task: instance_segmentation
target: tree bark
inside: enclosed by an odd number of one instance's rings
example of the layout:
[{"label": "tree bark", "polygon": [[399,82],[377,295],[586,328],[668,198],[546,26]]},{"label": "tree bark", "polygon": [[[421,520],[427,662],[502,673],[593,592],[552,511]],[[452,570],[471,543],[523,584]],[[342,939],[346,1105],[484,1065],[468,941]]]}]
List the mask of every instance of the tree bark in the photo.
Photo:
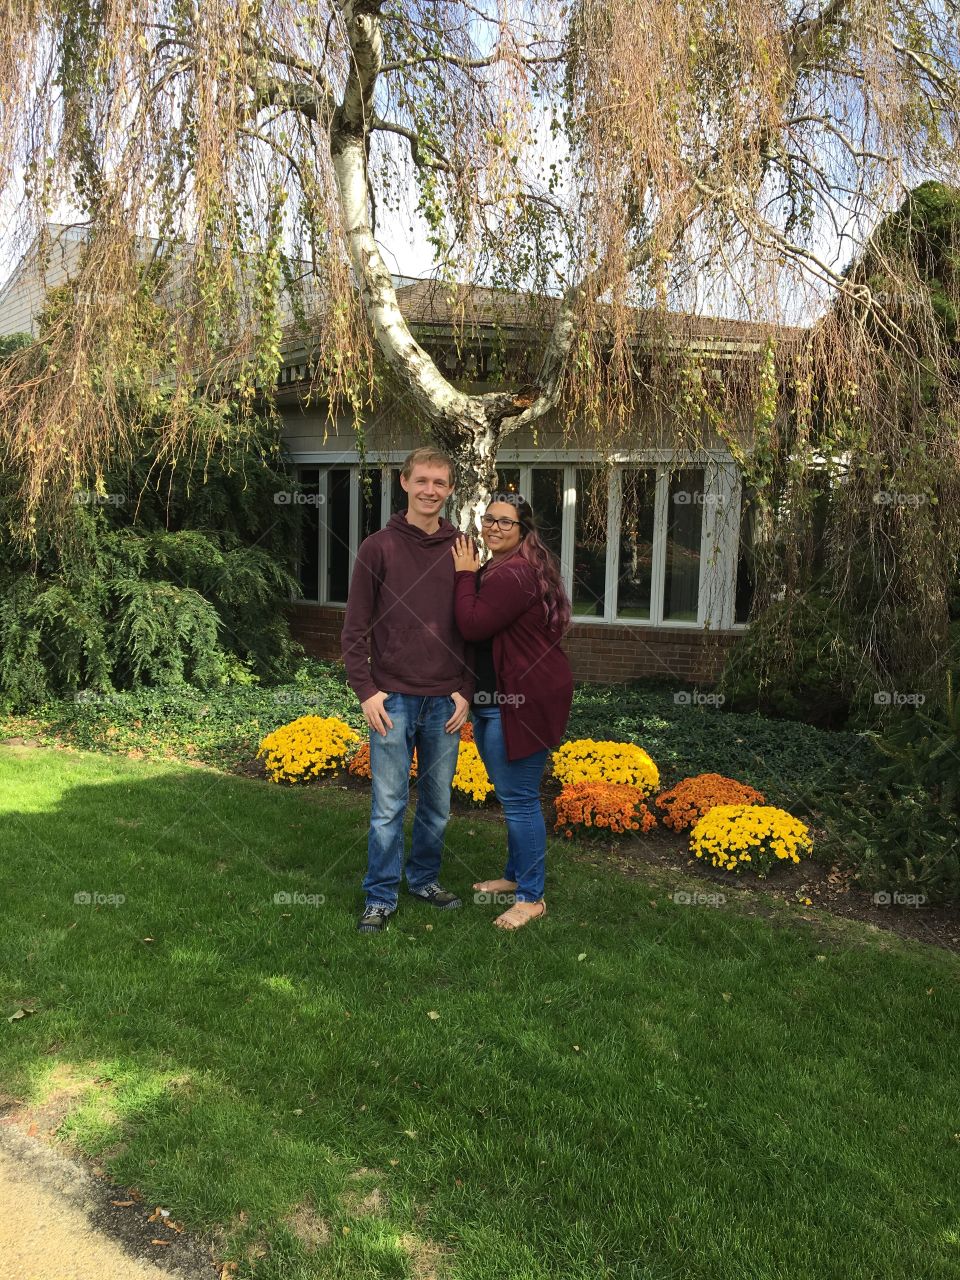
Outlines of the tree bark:
[{"label": "tree bark", "polygon": [[373,92],[383,59],[379,15],[381,0],[348,0],[343,11],[353,57],[343,100],[334,115],[330,136],[331,156],[336,177],[351,261],[356,274],[365,310],[379,348],[392,369],[396,371],[433,427],[438,442],[453,455],[459,467],[459,521],[461,529],[479,529],[479,516],[494,487],[496,458],[505,411],[512,406],[512,397],[505,395],[468,395],[455,388],[439,370],[431,357],[414,339],[399,306],[393,281],[373,236],[369,208],[366,163],[366,135],[374,117]]}]

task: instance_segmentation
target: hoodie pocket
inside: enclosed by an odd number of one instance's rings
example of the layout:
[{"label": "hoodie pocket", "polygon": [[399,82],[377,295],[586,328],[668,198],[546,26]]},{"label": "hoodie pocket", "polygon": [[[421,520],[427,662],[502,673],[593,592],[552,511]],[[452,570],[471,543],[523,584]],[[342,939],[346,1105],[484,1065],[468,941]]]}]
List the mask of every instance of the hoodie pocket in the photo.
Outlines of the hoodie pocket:
[{"label": "hoodie pocket", "polygon": [[425,684],[459,680],[463,667],[463,657],[447,640],[428,627],[390,629],[381,656],[382,666],[388,671],[408,678],[418,678]]}]

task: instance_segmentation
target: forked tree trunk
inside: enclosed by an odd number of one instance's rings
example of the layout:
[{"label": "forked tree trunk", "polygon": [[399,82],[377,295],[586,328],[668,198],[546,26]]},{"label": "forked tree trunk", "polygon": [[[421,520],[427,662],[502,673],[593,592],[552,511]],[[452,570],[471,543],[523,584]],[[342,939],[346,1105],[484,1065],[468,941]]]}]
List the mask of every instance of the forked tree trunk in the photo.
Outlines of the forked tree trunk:
[{"label": "forked tree trunk", "polygon": [[[461,529],[479,531],[479,517],[494,490],[497,451],[504,432],[542,415],[555,401],[552,378],[550,392],[531,405],[506,392],[468,395],[454,387],[412,335],[399,307],[393,281],[374,238],[369,213],[366,162],[366,126],[373,116],[374,87],[383,60],[378,0],[344,5],[353,58],[343,101],[334,113],[330,136],[331,153],[349,250],[367,316],[380,351],[412,395],[419,409],[430,420],[436,442],[456,459],[459,483],[454,501]],[[567,328],[557,326],[565,344],[569,342]]]}]

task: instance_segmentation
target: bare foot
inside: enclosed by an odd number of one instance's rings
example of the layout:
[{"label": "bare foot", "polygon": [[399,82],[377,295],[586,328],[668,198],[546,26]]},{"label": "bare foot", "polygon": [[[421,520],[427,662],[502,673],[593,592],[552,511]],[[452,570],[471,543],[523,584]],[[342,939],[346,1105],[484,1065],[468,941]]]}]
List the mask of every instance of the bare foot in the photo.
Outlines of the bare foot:
[{"label": "bare foot", "polygon": [[485,892],[511,892],[515,890],[517,886],[517,882],[505,879],[494,879],[475,883],[472,886],[474,890]]},{"label": "bare foot", "polygon": [[521,928],[532,920],[546,915],[547,911],[545,900],[531,903],[525,902],[518,902],[494,920],[494,925],[509,932]]}]

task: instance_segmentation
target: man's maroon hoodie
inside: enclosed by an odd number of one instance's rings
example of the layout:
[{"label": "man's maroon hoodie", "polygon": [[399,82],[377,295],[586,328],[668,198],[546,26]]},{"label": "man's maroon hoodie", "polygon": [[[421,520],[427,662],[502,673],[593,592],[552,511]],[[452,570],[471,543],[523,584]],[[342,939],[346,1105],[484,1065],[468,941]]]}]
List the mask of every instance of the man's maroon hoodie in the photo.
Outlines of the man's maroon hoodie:
[{"label": "man's maroon hoodie", "polygon": [[443,517],[436,533],[428,534],[406,520],[406,512],[394,514],[384,528],[366,538],[359,547],[351,580],[341,645],[348,681],[362,703],[379,690],[419,695],[448,695],[457,691],[470,701],[475,681],[467,661],[466,645],[454,621],[455,572],[451,549],[458,530]]}]

